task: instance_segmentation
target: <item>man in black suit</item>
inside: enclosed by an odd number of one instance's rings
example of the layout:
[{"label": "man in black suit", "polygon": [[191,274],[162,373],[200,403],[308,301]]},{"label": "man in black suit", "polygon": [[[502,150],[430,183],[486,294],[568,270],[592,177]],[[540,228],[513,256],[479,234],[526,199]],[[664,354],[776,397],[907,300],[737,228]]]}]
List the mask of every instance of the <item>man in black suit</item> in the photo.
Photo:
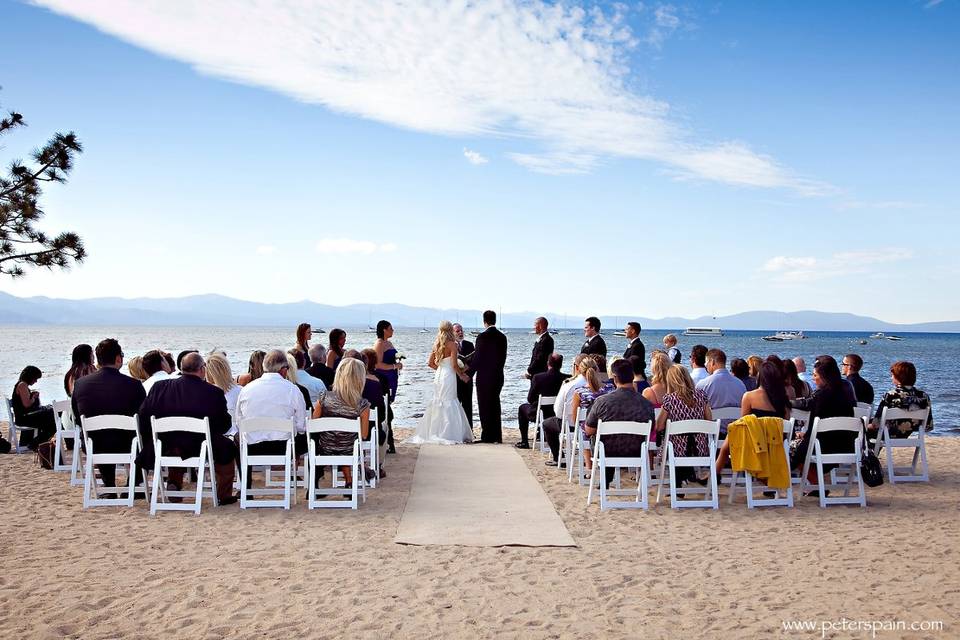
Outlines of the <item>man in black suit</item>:
[{"label": "man in black suit", "polygon": [[[471,371],[467,371],[470,380],[464,382],[458,376],[457,381],[457,396],[459,401],[463,408],[471,427],[473,426],[472,419],[473,415],[473,391],[474,385]],[[475,350],[474,344],[464,338],[464,334],[462,325],[456,322],[453,327],[458,346],[458,355],[462,358],[467,359]]]},{"label": "man in black suit", "polygon": [[532,352],[531,359],[526,371],[525,377],[531,379],[537,374],[547,371],[548,367],[548,359],[554,350],[554,341],[548,330],[548,322],[546,318],[542,317],[538,317],[534,322],[534,330],[538,337],[533,347]]},{"label": "man in black suit", "polygon": [[598,354],[606,358],[607,354],[607,348],[605,342],[600,334],[601,323],[597,317],[587,317],[584,322],[584,333],[586,340],[581,349],[580,353],[591,355]]},{"label": "man in black suit", "polygon": [[486,328],[477,338],[475,351],[470,358],[469,370],[476,373],[476,384],[479,416],[481,424],[481,443],[502,443],[501,405],[500,396],[504,382],[504,369],[507,353],[507,340],[505,335],[496,329],[496,313],[490,309],[483,313],[483,321]]},{"label": "man in black suit", "polygon": [[[145,397],[144,387],[138,380],[120,373],[123,362],[123,353],[118,341],[109,337],[98,344],[95,351],[99,370],[76,381],[71,403],[74,416],[79,421],[81,417],[89,418],[104,415],[136,415]],[[128,431],[107,429],[93,431],[86,436],[92,440],[96,453],[129,453],[133,434]],[[104,486],[115,486],[115,475],[116,465],[97,465]],[[136,483],[140,484],[142,475],[138,466]]]},{"label": "man in black suit", "polygon": [[[628,322],[624,330],[629,343],[623,355],[623,359],[630,360],[631,356],[636,356],[640,358],[640,362],[645,365],[645,346],[639,337],[641,330],[641,325],[637,322]],[[643,377],[646,378],[645,372]]]},{"label": "man in black suit", "polygon": [[[178,416],[197,418],[208,418],[209,422],[218,500],[221,505],[230,504],[238,500],[233,493],[235,462],[240,457],[235,442],[225,435],[232,425],[223,391],[205,381],[205,361],[199,353],[188,353],[181,361],[179,378],[159,382],[153,385],[140,410],[139,416],[141,432],[151,434],[149,446],[146,442],[138,462],[147,467],[153,466],[155,454],[150,419]],[[172,432],[159,435],[164,455],[176,455],[185,459],[199,455],[204,436],[191,433]],[[181,488],[184,468],[171,468],[168,472],[168,484],[176,491]]]},{"label": "man in black suit", "polygon": [[875,394],[874,390],[871,384],[861,377],[859,373],[863,364],[863,359],[857,354],[851,353],[844,356],[842,362],[842,368],[847,380],[853,387],[857,401],[872,405],[874,400]]},{"label": "man in black suit", "polygon": [[[528,435],[529,423],[535,421],[539,398],[556,396],[562,383],[567,377],[561,371],[563,360],[562,354],[554,353],[549,356],[547,371],[539,373],[533,376],[527,398],[527,403],[520,405],[518,412],[518,420],[521,439],[515,446],[521,449],[529,449]],[[542,406],[541,412],[544,419],[555,416],[553,404]]]}]

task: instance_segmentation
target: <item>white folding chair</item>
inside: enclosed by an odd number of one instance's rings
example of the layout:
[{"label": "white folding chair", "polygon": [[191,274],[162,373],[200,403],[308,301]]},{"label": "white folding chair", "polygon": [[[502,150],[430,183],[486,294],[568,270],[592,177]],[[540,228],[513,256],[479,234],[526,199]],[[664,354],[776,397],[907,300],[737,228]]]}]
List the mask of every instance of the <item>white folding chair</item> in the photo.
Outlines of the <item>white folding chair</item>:
[{"label": "white folding chair", "polygon": [[[141,447],[136,415],[132,416],[114,415],[104,415],[89,418],[81,416],[82,435],[85,439],[86,448],[84,484],[83,508],[98,506],[133,506],[136,476],[135,465],[136,457]],[[129,452],[117,453],[96,453],[90,433],[107,429],[133,432]],[[127,466],[127,487],[117,486],[113,487],[99,486],[95,472],[95,465],[108,465]],[[100,492],[116,494],[126,494],[126,498],[99,498]],[[144,487],[146,487],[147,476],[144,469],[143,474]]]},{"label": "white folding chair", "polygon": [[[879,429],[874,448],[874,453],[879,457],[881,448],[886,448],[886,467],[889,480],[892,484],[899,482],[929,482],[929,476],[927,458],[925,446],[925,435],[930,409],[907,410],[884,407],[880,419]],[[903,419],[917,420],[921,421],[919,427],[906,438],[894,438],[890,436],[888,422]],[[899,448],[913,449],[912,461],[910,466],[896,467],[893,458],[893,450]],[[918,461],[920,465],[920,474],[917,469]],[[896,475],[899,471],[903,475]]]},{"label": "white folding chair", "polygon": [[[56,427],[55,438],[54,470],[59,472],[66,471],[70,472],[70,485],[79,485],[83,482],[80,470],[80,454],[81,450],[80,429],[76,424],[72,412],[71,400],[60,400],[53,403],[54,418]],[[65,438],[73,438],[71,461],[68,465],[64,458]]]},{"label": "white folding chair", "polygon": [[549,453],[550,449],[545,437],[542,427],[543,419],[544,421],[543,410],[543,406],[552,406],[556,400],[556,396],[544,396],[540,395],[538,398],[534,423],[535,435],[534,449],[539,448],[541,453]]},{"label": "white folding chair", "polygon": [[565,451],[565,455],[568,472],[568,483],[573,481],[574,467],[576,467],[579,479],[577,484],[584,485],[584,468],[583,451],[584,441],[580,423],[586,419],[587,410],[579,407],[576,419],[573,426],[568,424],[562,431],[562,436],[564,439],[561,443],[562,447]]},{"label": "white folding chair", "polygon": [[[261,417],[244,419],[238,424],[240,455],[240,508],[280,507],[289,510],[291,503],[291,493],[294,505],[296,503],[295,470],[295,445],[296,427],[292,419]],[[249,440],[249,433],[266,432],[283,433],[286,441],[285,453],[277,455],[252,455],[248,454]],[[284,466],[284,480],[281,487],[247,488],[247,477],[253,472],[251,467],[265,465],[269,468],[273,465]],[[249,496],[276,496],[281,494],[283,499],[250,500]]]},{"label": "white folding chair", "polygon": [[869,404],[861,402],[858,402],[856,407],[854,407],[854,417],[859,418],[865,418],[868,422],[872,417],[872,406]]},{"label": "white folding chair", "polygon": [[[324,417],[308,420],[306,426],[308,453],[307,465],[308,469],[308,508],[345,508],[358,509],[360,496],[365,501],[365,487],[366,483],[361,446],[363,440],[361,418],[355,419]],[[351,454],[335,455],[318,455],[317,444],[312,435],[324,432],[355,432],[357,437]],[[351,467],[353,479],[352,487],[336,487],[337,471],[340,466]],[[331,487],[319,488],[316,485],[318,467],[331,467]],[[321,496],[350,496],[349,501],[325,501],[317,498]]]},{"label": "white folding chair", "polygon": [[36,437],[37,429],[16,424],[14,411],[10,398],[5,398],[6,407],[9,419],[9,431],[8,433],[12,452],[18,454],[29,451],[29,447],[19,445],[19,436],[20,432],[29,431]]},{"label": "white folding chair", "polygon": [[368,485],[372,488],[376,488],[379,481],[379,465],[380,461],[379,428],[377,425],[377,409],[371,406],[369,420],[370,424],[369,437],[362,441],[362,451],[364,464],[368,464],[373,474],[368,480]]},{"label": "white folding chair", "polygon": [[[615,421],[605,422],[601,420],[598,424],[597,434],[587,501],[588,507],[591,503],[595,483],[598,487],[601,512],[610,508],[638,508],[646,510],[649,506],[649,494],[650,472],[648,443],[652,427],[652,422]],[[607,456],[601,437],[622,434],[644,437],[639,457],[628,456],[620,457]],[[638,469],[638,485],[636,490],[616,488],[611,490],[606,487],[606,468],[620,469],[622,467],[630,468],[634,467]],[[616,500],[609,500],[608,496],[635,496],[635,501]]]},{"label": "white folding chair", "polygon": [[[725,431],[725,426],[741,417],[741,408],[739,407],[722,407],[711,409],[712,419],[721,421],[721,431]],[[722,485],[725,478],[729,480],[731,472],[728,468],[723,468],[719,481]],[[717,445],[718,452],[724,441],[718,436]]]},{"label": "white folding chair", "polygon": [[[661,458],[660,478],[668,472],[672,508],[708,507],[718,509],[717,475],[715,466],[716,454],[716,443],[719,432],[720,420],[686,420],[673,422],[668,419],[663,444],[664,454]],[[694,455],[678,456],[671,440],[672,436],[683,436],[702,433],[706,435],[708,442],[708,453],[707,457]],[[694,467],[697,466],[709,468],[708,487],[679,487],[676,478],[677,467]],[[703,494],[708,497],[702,500],[679,500],[677,493],[685,495],[692,494]],[[662,481],[657,493],[657,503],[659,504],[663,484]]]},{"label": "white folding chair", "polygon": [[[763,491],[774,491],[774,497],[769,498],[765,497],[759,498],[755,497],[755,488],[752,475],[748,472],[734,472],[730,487],[728,502],[732,505],[740,475],[744,476],[744,483],[747,499],[748,510],[760,506],[794,506],[794,499],[792,481],[786,490],[780,489],[771,489],[762,484],[755,487]],[[783,420],[783,450],[789,475],[790,462],[789,445],[793,433],[794,425],[793,419]],[[769,453],[774,456],[774,451]]]},{"label": "white folding chair", "polygon": [[[862,419],[850,417],[816,418],[811,429],[809,444],[800,478],[801,493],[805,494],[813,488],[807,479],[810,465],[815,465],[817,473],[817,488],[819,496],[819,503],[822,508],[832,504],[858,504],[862,507],[866,507],[865,491],[860,470],[861,450],[864,434],[864,423]],[[857,435],[852,445],[853,450],[849,452],[827,454],[822,451],[818,436],[824,433],[847,431]],[[823,468],[826,464],[836,464],[848,466],[844,484],[840,484],[832,478],[827,483]],[[845,492],[842,497],[826,497],[826,490],[837,491],[841,489]],[[855,480],[858,488],[858,495],[854,496],[849,495]]]},{"label": "white folding chair", "polygon": [[[208,418],[201,419],[181,416],[158,418],[151,416],[155,457],[151,498],[151,515],[155,515],[157,511],[193,511],[195,515],[200,514],[202,499],[205,495],[213,500],[214,507],[218,505],[212,446]],[[177,455],[168,456],[162,455],[161,442],[158,435],[175,432],[201,434],[204,438],[197,456],[184,459]],[[180,468],[196,470],[196,487],[194,491],[166,489],[163,482],[163,472],[165,468]],[[172,503],[168,501],[170,497],[191,497],[195,497],[193,502]],[[210,491],[205,489],[205,475],[208,471],[210,479]]]}]

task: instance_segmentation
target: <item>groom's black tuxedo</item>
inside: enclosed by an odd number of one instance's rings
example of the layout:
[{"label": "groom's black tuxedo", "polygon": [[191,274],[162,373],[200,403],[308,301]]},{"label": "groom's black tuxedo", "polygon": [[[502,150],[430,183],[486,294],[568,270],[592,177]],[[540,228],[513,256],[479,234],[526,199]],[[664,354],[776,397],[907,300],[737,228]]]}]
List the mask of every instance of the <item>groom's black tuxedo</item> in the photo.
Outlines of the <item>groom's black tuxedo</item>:
[{"label": "groom's black tuxedo", "polygon": [[481,425],[481,442],[492,443],[502,443],[501,407],[500,396],[504,383],[504,369],[507,353],[507,337],[492,325],[479,335],[476,340],[476,349],[471,358],[469,367],[471,371],[476,373],[476,384],[479,414]]},{"label": "groom's black tuxedo", "polygon": [[[467,370],[467,374],[471,376],[469,381],[465,382],[457,378],[457,393],[458,399],[463,408],[469,422],[472,428],[472,417],[473,409],[472,405],[473,387],[472,371]],[[460,357],[469,360],[468,356],[474,353],[475,349],[474,344],[464,339],[458,346],[458,353]]]}]

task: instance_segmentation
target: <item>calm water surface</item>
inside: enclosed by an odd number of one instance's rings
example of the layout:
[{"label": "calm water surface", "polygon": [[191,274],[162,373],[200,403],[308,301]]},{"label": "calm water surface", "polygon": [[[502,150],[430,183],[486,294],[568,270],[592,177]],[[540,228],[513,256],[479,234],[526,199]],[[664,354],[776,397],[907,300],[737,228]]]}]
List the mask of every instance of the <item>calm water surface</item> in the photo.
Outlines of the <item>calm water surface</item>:
[{"label": "calm water surface", "polygon": [[[227,352],[234,374],[245,371],[251,350],[289,349],[294,343],[293,330],[273,327],[226,328],[204,327],[140,327],[0,326],[0,388],[8,398],[22,368],[31,364],[40,367],[44,376],[36,386],[44,403],[67,397],[61,383],[74,345],[81,343],[95,344],[104,337],[118,338],[128,358],[157,347],[175,353],[190,348],[206,353],[215,348]],[[839,360],[845,353],[858,352],[865,360],[862,374],[880,394],[890,388],[889,367],[895,360],[911,360],[918,368],[918,385],[933,398],[936,433],[960,436],[960,378],[955,374],[960,356],[960,334],[905,334],[902,342],[868,339],[868,345],[859,345],[857,341],[868,337],[868,333],[832,332],[813,333],[805,340],[770,344],[760,339],[769,332],[732,331],[719,338],[697,338],[680,336],[681,331],[673,331],[682,339],[679,346],[685,355],[696,342],[723,349],[729,358],[776,353],[783,357],[803,356],[809,363],[819,354],[831,354]],[[414,426],[429,396],[433,372],[425,364],[435,334],[412,329],[398,329],[393,342],[405,359],[395,411],[398,426]],[[524,401],[529,383],[523,377],[535,337],[528,330],[507,329],[509,348],[505,374],[506,382],[502,397],[505,426],[516,427],[516,407]],[[571,331],[554,336],[557,350],[565,356],[565,372],[583,342],[582,333]],[[348,328],[347,349],[371,347],[376,335]],[[655,330],[642,333],[648,356],[668,331]],[[610,355],[622,353],[627,340],[604,333]],[[326,340],[326,334],[315,334],[314,339]]]}]

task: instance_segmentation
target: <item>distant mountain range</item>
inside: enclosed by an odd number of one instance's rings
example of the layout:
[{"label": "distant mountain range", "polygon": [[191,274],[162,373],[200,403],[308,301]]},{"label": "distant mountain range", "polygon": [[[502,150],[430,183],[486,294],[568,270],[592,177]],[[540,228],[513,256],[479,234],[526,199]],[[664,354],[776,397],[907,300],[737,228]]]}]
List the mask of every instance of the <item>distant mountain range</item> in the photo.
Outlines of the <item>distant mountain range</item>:
[{"label": "distant mountain range", "polygon": [[[0,292],[0,324],[74,325],[219,326],[290,326],[309,321],[315,328],[348,327],[365,327],[385,318],[398,327],[435,327],[441,318],[460,322],[467,328],[481,325],[481,310],[416,307],[393,303],[334,306],[307,301],[279,304],[269,304],[239,300],[214,294],[174,298],[98,298],[82,300],[55,299],[40,296],[23,298]],[[891,332],[960,332],[960,321],[897,324],[855,314],[812,311],[783,312],[769,311],[750,311],[728,316],[689,318],[671,317],[655,319],[633,316],[601,316],[603,328],[620,329],[627,320],[636,320],[649,329],[680,329],[693,326],[720,327],[726,330],[878,331]],[[510,328],[531,326],[533,319],[542,313],[525,311],[503,313],[497,324]],[[553,313],[545,313],[554,328],[581,329],[583,317]]]}]

